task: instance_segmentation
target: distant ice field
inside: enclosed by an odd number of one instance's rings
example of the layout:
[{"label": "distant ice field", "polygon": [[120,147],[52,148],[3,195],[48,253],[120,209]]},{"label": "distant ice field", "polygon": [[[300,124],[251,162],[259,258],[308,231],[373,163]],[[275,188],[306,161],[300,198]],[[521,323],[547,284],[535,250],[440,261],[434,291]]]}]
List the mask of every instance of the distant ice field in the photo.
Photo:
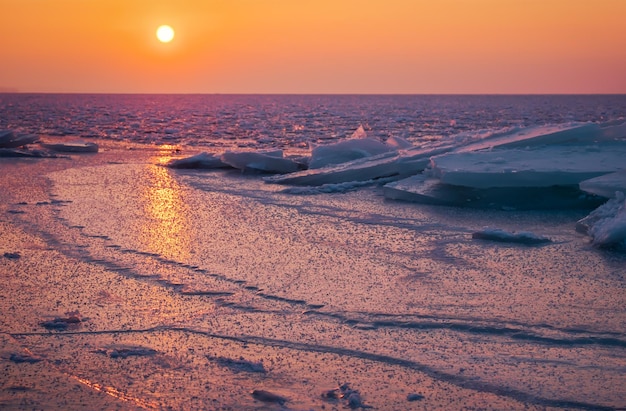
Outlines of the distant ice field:
[{"label": "distant ice field", "polygon": [[522,96],[490,95],[483,96],[427,95],[69,95],[47,94],[0,94],[0,129],[10,129],[20,133],[31,133],[47,135],[70,135],[159,144],[181,144],[214,148],[218,150],[238,148],[278,148],[295,150],[308,149],[309,144],[323,144],[347,137],[362,123],[370,137],[385,140],[392,136],[405,138],[414,143],[429,140],[439,140],[463,133],[468,140],[481,133],[502,129],[577,121],[605,122],[622,118],[626,115],[626,95]]}]

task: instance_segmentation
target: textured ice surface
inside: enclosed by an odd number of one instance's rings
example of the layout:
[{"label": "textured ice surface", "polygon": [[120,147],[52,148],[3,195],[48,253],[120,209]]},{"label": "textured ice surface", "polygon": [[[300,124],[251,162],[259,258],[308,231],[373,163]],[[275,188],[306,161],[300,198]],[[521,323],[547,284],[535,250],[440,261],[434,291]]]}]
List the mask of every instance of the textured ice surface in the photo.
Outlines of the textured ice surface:
[{"label": "textured ice surface", "polygon": [[565,123],[559,124],[535,126],[515,130],[508,132],[497,134],[462,146],[457,150],[463,152],[497,148],[522,148],[530,146],[536,146],[572,143],[577,144],[591,144],[596,143],[604,138],[600,125],[595,124]]},{"label": "textured ice surface", "polygon": [[582,181],[579,185],[580,189],[586,192],[609,198],[614,198],[617,192],[626,193],[626,168],[625,169],[607,174],[587,180]]},{"label": "textured ice surface", "polygon": [[[570,228],[578,213],[524,213],[421,207],[383,201],[376,187],[336,195],[323,193],[312,197],[285,195],[257,177],[225,172],[180,172],[145,164],[109,164],[73,169],[51,174],[55,198],[68,201],[61,206],[24,205],[20,218],[35,217],[44,230],[54,230],[58,248],[72,250],[86,265],[96,265],[107,272],[91,276],[83,266],[77,271],[83,284],[89,280],[89,293],[75,293],[108,308],[81,305],[81,313],[91,319],[80,326],[101,332],[56,342],[36,336],[20,338],[24,343],[46,354],[46,360],[60,365],[61,371],[78,369],[84,378],[118,387],[144,401],[180,405],[157,394],[184,386],[187,400],[197,392],[223,406],[254,408],[251,392],[262,389],[286,399],[285,406],[306,409],[332,406],[321,395],[346,382],[360,393],[362,403],[381,409],[408,409],[407,394],[417,392],[425,397],[415,404],[457,409],[460,404],[515,409],[523,403],[538,407],[595,405],[614,406],[626,398],[622,385],[624,302],[621,262],[599,256]],[[510,232],[526,231],[555,240],[542,248],[473,240],[469,237],[486,225]],[[92,352],[112,344],[143,347],[156,351],[155,355],[112,359]],[[115,334],[119,329],[144,330],[139,333]],[[130,360],[135,366],[124,373],[120,367]],[[263,363],[264,374],[247,365]]]}]

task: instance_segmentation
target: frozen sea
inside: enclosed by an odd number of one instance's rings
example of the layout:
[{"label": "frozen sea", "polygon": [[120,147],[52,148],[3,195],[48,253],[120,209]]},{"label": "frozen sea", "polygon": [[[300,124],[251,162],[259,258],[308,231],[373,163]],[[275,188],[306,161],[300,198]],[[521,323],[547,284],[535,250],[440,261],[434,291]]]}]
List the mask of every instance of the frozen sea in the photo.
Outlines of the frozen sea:
[{"label": "frozen sea", "polygon": [[[78,311],[84,320],[76,326],[49,330],[37,323],[0,330],[0,335],[85,386],[106,392],[119,403],[106,403],[103,408],[216,409],[438,409],[622,409],[626,407],[626,254],[594,247],[574,227],[590,210],[519,211],[471,209],[425,205],[385,200],[381,186],[371,185],[340,193],[290,194],[281,186],[265,183],[261,176],[230,170],[174,170],[162,166],[169,160],[205,151],[280,149],[293,154],[308,153],[309,146],[341,141],[362,124],[371,138],[401,137],[414,143],[477,139],[487,134],[516,127],[584,121],[603,123],[625,121],[626,96],[440,96],[102,95],[0,94],[0,128],[58,138],[92,139],[101,143],[101,154],[79,156],[76,165],[65,166],[62,159],[0,161],[3,172],[17,176],[27,168],[40,167],[46,182],[37,196],[24,190],[0,194],[5,219],[41,240],[58,255],[57,263],[69,277],[68,294],[55,310],[43,303],[36,311],[42,320]],[[471,234],[487,227],[513,232],[528,231],[553,240],[547,244],[525,245],[473,239]],[[0,390],[1,405],[19,410],[30,392]],[[80,267],[102,271],[79,285]],[[45,285],[32,285],[41,298],[45,299]],[[80,409],[80,403],[69,396],[68,408]]]}]

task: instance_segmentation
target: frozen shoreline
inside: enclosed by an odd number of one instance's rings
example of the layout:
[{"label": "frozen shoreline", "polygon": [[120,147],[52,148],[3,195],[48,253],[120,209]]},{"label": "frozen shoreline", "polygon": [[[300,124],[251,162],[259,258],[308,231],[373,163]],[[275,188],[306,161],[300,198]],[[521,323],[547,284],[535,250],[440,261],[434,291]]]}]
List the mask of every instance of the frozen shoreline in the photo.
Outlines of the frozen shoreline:
[{"label": "frozen shoreline", "polygon": [[[346,403],[321,396],[344,382],[360,393],[362,403],[380,409],[456,409],[466,406],[501,409],[618,407],[626,401],[622,369],[626,364],[624,255],[593,249],[586,238],[575,233],[572,225],[585,214],[570,211],[534,213],[468,210],[386,202],[376,187],[354,193],[305,197],[284,195],[257,177],[234,177],[227,172],[175,171],[160,167],[173,152],[111,144],[95,156],[66,159],[3,159],[0,253],[19,253],[19,258],[0,257],[5,284],[1,296],[0,360],[7,372],[0,386],[0,405],[16,409],[33,405],[77,410],[84,401],[94,408],[190,408],[281,409],[281,403],[261,401],[249,393],[263,389],[285,398],[288,409],[342,408]],[[533,248],[472,241],[471,232],[490,224],[514,231],[521,226],[550,237],[555,243]],[[80,322],[60,331],[47,329],[40,324],[79,311]],[[406,400],[411,393],[424,397],[415,401]],[[112,387],[106,396],[97,387]]]}]

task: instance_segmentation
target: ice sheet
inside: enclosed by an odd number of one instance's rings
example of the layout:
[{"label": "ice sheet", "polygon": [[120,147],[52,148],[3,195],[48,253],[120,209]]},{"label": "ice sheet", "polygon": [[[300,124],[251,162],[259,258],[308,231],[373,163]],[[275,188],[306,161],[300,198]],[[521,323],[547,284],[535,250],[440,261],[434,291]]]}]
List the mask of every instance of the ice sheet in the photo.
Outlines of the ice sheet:
[{"label": "ice sheet", "polygon": [[310,185],[315,186],[325,184],[334,184],[355,181],[363,181],[394,176],[399,179],[419,173],[429,164],[431,156],[451,150],[452,146],[431,148],[421,148],[417,147],[399,152],[389,152],[336,165],[319,169],[311,169],[280,176],[272,176],[265,178],[266,183],[300,185]]}]

